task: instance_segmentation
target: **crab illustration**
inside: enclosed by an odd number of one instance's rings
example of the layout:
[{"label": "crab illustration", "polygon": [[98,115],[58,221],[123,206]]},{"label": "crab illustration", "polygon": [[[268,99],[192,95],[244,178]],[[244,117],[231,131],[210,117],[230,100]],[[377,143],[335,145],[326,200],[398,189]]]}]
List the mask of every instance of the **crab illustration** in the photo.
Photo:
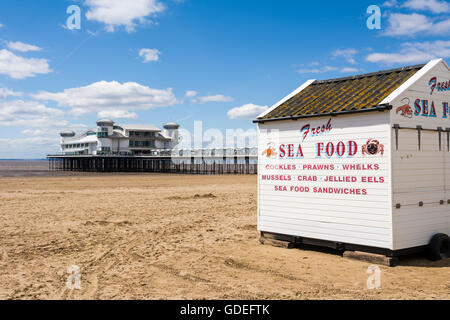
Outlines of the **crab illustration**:
[{"label": "crab illustration", "polygon": [[375,155],[379,154],[384,155],[384,145],[382,144],[377,140],[373,139],[369,139],[365,145],[363,146],[362,147],[362,153],[365,157],[366,153],[368,155]]},{"label": "crab illustration", "polygon": [[402,99],[402,102],[405,103],[404,105],[397,108],[396,111],[397,114],[402,113],[400,115],[408,118],[412,118],[413,112],[413,111],[410,105],[409,106],[410,101],[409,98],[406,98]]},{"label": "crab illustration", "polygon": [[277,155],[276,149],[275,149],[271,143],[269,143],[267,147],[267,149],[265,149],[262,153],[263,156],[267,156],[267,158],[271,158]]}]

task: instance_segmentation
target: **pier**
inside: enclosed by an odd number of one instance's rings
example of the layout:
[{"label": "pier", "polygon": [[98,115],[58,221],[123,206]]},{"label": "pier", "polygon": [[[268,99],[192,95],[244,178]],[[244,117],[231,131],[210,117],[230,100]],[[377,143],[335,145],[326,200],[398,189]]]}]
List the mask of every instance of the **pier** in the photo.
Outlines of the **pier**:
[{"label": "pier", "polygon": [[218,154],[209,150],[202,150],[176,153],[168,151],[154,152],[150,155],[142,156],[120,155],[67,155],[63,154],[47,156],[50,171],[108,172],[131,172],[154,173],[218,174],[257,174],[257,149],[252,149],[248,148],[243,150],[224,150],[223,154]]}]

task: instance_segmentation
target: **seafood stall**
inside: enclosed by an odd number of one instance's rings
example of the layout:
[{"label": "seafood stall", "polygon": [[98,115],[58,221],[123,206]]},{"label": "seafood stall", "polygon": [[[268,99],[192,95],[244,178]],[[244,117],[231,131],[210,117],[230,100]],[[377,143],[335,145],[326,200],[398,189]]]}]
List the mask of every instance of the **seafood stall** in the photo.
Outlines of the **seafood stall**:
[{"label": "seafood stall", "polygon": [[271,239],[292,246],[308,244],[330,247],[343,251],[376,254],[392,258],[418,251],[426,251],[432,260],[438,260],[450,254],[450,94],[450,69],[443,59],[435,59],[426,64],[336,79],[319,81],[310,80],[254,120],[258,124],[259,146],[258,173],[258,229],[261,233],[261,239]]}]

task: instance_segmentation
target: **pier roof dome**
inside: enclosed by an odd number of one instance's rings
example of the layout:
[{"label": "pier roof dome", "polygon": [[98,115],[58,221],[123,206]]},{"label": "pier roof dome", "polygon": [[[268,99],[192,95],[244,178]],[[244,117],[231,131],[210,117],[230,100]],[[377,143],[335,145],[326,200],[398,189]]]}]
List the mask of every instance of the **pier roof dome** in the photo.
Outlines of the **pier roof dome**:
[{"label": "pier roof dome", "polygon": [[77,134],[73,131],[64,131],[60,133],[60,136],[63,137],[73,137]]},{"label": "pier roof dome", "polygon": [[172,122],[168,122],[170,123],[166,123],[163,125],[164,129],[177,129],[181,126],[179,124]]},{"label": "pier roof dome", "polygon": [[97,121],[97,126],[112,126],[114,125],[114,121],[113,121],[109,119],[102,119]]}]

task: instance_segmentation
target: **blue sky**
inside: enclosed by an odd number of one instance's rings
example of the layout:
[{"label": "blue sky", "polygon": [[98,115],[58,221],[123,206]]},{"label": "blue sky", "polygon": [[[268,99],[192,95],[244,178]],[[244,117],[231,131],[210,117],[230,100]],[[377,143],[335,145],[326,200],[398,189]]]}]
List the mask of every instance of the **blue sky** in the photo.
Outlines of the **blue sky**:
[{"label": "blue sky", "polygon": [[[0,158],[41,158],[48,153],[58,151],[59,130],[72,129],[78,132],[94,127],[96,118],[108,117],[120,123],[147,123],[159,126],[166,121],[178,121],[186,130],[193,130],[194,120],[203,120],[203,128],[232,129],[254,129],[251,119],[309,79],[326,79],[428,62],[435,57],[450,58],[450,2],[441,0],[369,1],[266,1],[243,0],[237,1],[183,0],[82,0],[76,1],[56,0],[4,0],[0,5]],[[70,15],[65,12],[70,5],[78,5],[81,10],[81,29],[68,30],[66,20]],[[369,15],[366,11],[371,4],[381,8],[381,30],[369,30],[366,25]]]}]

